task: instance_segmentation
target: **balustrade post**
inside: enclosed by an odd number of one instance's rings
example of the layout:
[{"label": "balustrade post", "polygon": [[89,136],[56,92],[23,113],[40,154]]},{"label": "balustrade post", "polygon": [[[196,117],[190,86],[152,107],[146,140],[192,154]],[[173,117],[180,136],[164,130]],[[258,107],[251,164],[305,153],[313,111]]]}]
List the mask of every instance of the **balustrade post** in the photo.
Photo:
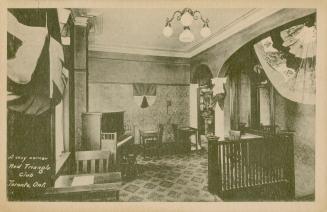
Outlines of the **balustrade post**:
[{"label": "balustrade post", "polygon": [[221,153],[218,142],[219,138],[215,136],[208,136],[208,184],[208,188],[209,192],[216,194],[221,194],[222,188],[222,180],[221,167],[221,163],[220,159],[221,157]]},{"label": "balustrade post", "polygon": [[287,168],[288,170],[289,188],[289,197],[290,199],[294,199],[295,197],[295,177],[294,158],[294,145],[293,134],[290,133],[290,134],[285,135],[285,138],[287,142],[288,148],[287,154],[288,156],[288,164]]}]

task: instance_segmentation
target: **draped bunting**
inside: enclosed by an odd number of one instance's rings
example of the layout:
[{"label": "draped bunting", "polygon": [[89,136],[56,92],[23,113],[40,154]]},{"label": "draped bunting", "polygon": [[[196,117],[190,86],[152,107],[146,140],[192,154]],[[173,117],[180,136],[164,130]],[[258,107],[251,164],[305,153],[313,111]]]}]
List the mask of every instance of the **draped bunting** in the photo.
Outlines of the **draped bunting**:
[{"label": "draped bunting", "polygon": [[214,104],[218,103],[219,106],[223,111],[224,107],[224,101],[226,94],[226,90],[225,85],[227,78],[215,78],[211,79],[213,86],[214,84],[213,91],[213,102]]},{"label": "draped bunting", "polygon": [[50,108],[51,98],[56,105],[60,102],[68,77],[68,71],[64,67],[64,56],[60,38],[60,33],[57,13],[55,9],[44,10],[46,9],[34,10],[17,9],[8,11],[8,42],[8,47],[7,54],[8,60],[7,65],[8,69],[7,88],[7,103],[8,109],[26,114],[35,115],[39,115]]},{"label": "draped bunting", "polygon": [[300,24],[289,28],[279,32],[280,39],[284,48],[285,46],[288,52],[282,51],[276,48],[278,46],[275,42],[276,38],[271,36],[265,38],[255,44],[254,49],[264,71],[272,84],[280,94],[286,98],[299,103],[308,104],[315,104],[315,88],[316,42],[316,26],[309,27],[303,24]]},{"label": "draped bunting", "polygon": [[[8,71],[8,77],[15,82],[21,84],[25,84],[29,82],[37,64],[37,61],[41,53],[47,33],[47,29],[44,27],[29,27],[25,25],[19,23],[15,17],[10,13],[8,13],[8,33],[16,37],[23,44],[18,48],[16,52],[15,57],[9,59],[7,63]],[[31,49],[33,49],[33,53],[31,53]]]},{"label": "draped bunting", "polygon": [[134,83],[136,84],[133,84],[133,94],[135,102],[142,108],[146,108],[150,106],[155,102],[156,96],[156,85],[154,84]]},{"label": "draped bunting", "polygon": [[50,86],[50,97],[55,99],[56,100],[56,104],[60,102],[63,93],[68,79],[68,71],[67,69],[63,67],[64,63],[64,55],[62,45],[52,38],[50,38],[49,51],[50,55],[49,56],[50,62],[49,66],[50,70],[50,82],[52,82],[52,86]]}]

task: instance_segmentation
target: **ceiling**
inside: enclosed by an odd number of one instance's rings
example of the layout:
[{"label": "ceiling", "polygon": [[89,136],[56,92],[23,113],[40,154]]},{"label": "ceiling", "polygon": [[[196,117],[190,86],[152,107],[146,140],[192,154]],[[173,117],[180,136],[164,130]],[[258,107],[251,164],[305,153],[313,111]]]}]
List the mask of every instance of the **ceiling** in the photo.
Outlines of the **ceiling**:
[{"label": "ceiling", "polygon": [[204,18],[208,18],[210,27],[212,32],[211,36],[205,39],[201,37],[200,32],[202,25],[201,21],[194,21],[191,26],[191,30],[195,36],[195,40],[190,43],[181,43],[178,38],[183,29],[182,25],[175,19],[172,23],[172,27],[174,32],[170,38],[166,38],[162,33],[165,23],[166,17],[170,18],[176,9],[159,8],[161,9],[125,8],[113,9],[91,9],[87,12],[90,14],[96,14],[101,20],[101,30],[97,33],[91,33],[89,43],[89,49],[96,51],[127,53],[150,55],[164,56],[183,57],[187,58],[191,57],[222,40],[224,36],[230,35],[276,11],[274,10],[265,11],[265,9],[233,9],[235,8],[213,9],[201,8],[199,10]]}]

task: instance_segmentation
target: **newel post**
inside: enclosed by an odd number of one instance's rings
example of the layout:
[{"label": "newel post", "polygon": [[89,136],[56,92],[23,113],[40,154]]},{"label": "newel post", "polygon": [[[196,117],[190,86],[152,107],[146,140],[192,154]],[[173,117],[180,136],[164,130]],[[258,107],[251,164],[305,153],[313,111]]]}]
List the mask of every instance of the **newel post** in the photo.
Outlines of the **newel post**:
[{"label": "newel post", "polygon": [[221,193],[222,181],[222,176],[220,168],[220,162],[219,158],[221,157],[220,154],[219,147],[218,143],[219,137],[213,136],[208,136],[208,186],[208,191],[215,194],[219,194]]}]

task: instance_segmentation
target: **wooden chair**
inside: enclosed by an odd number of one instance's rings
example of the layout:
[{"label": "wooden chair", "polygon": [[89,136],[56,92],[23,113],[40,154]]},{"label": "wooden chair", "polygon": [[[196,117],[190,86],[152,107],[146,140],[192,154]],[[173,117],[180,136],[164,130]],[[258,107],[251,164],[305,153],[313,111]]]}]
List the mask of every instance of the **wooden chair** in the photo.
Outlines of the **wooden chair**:
[{"label": "wooden chair", "polygon": [[101,150],[110,152],[109,153],[109,167],[111,171],[115,169],[117,164],[117,133],[103,133],[102,131],[101,136]]},{"label": "wooden chair", "polygon": [[160,153],[160,150],[162,146],[162,141],[164,126],[163,124],[159,124],[158,127],[158,129],[154,131],[149,131],[139,130],[140,135],[140,139],[143,149],[144,153],[144,157],[148,150],[152,150],[153,149],[155,150],[158,157],[159,157]]},{"label": "wooden chair", "polygon": [[125,135],[130,135],[134,137],[135,137],[135,125],[131,124],[133,123],[128,122],[124,124],[124,129]]},{"label": "wooden chair", "polygon": [[95,173],[104,173],[109,171],[110,160],[109,159],[110,151],[105,151],[99,150],[97,151],[76,151],[75,156],[76,174]]},{"label": "wooden chair", "polygon": [[229,140],[234,141],[239,141],[241,137],[241,131],[231,130],[229,132]]},{"label": "wooden chair", "polygon": [[120,149],[119,154],[120,154],[119,163],[120,168],[123,180],[127,180],[128,181],[133,179],[138,176],[139,176],[139,170],[137,162],[137,158],[138,152],[135,145],[134,146],[135,129],[135,125],[134,125],[129,122],[127,122],[124,126],[125,135],[130,136],[132,136],[132,142]]},{"label": "wooden chair", "polygon": [[163,136],[164,126],[163,124],[159,124],[158,127],[158,153],[157,153],[159,157],[161,149],[162,145]]},{"label": "wooden chair", "polygon": [[114,198],[110,200],[119,201],[119,193],[122,182],[120,172],[110,172],[109,169],[110,161],[109,159],[110,151],[105,151],[98,150],[94,151],[79,151],[75,152],[75,168],[76,166],[75,174],[59,176],[55,183],[55,187],[48,188],[44,195],[46,199],[58,201],[91,201],[100,199],[104,201],[109,201],[109,198]]}]

